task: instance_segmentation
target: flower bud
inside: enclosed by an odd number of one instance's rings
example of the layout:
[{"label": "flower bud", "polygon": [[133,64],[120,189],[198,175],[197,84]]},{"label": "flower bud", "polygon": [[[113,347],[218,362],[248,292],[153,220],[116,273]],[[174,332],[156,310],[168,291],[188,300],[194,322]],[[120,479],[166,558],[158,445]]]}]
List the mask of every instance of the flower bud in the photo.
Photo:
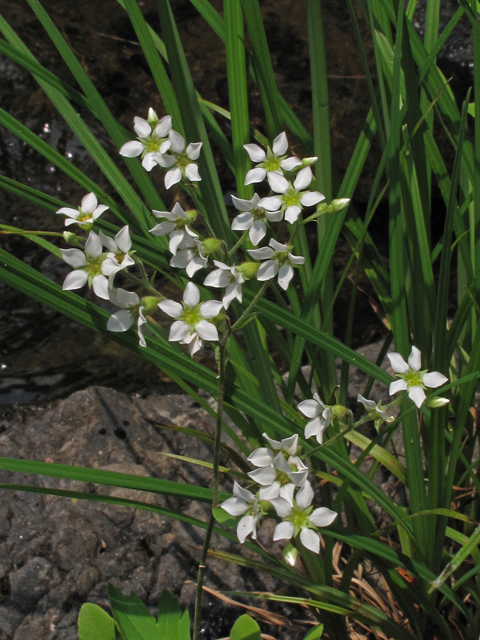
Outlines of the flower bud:
[{"label": "flower bud", "polygon": [[434,398],[429,398],[425,401],[425,405],[433,409],[443,407],[447,405],[450,401],[450,400],[444,397],[432,397]]},{"label": "flower bud", "polygon": [[302,167],[304,167],[312,165],[318,160],[318,157],[308,157],[302,159]]},{"label": "flower bud", "polygon": [[350,203],[350,199],[348,198],[342,198],[340,199],[334,199],[328,206],[328,212],[339,212],[345,208]]},{"label": "flower bud", "polygon": [[212,237],[210,238],[206,238],[201,244],[202,250],[206,257],[207,256],[215,253],[219,250],[223,243],[222,239]]},{"label": "flower bud", "polygon": [[63,234],[64,240],[70,245],[76,247],[81,247],[83,250],[83,246],[81,243],[79,238],[75,233],[68,231],[64,231]]},{"label": "flower bud", "polygon": [[245,262],[235,267],[236,270],[242,274],[245,280],[248,280],[255,277],[258,269],[260,265],[259,263],[251,262]]},{"label": "flower bud", "polygon": [[330,407],[331,412],[333,417],[341,419],[342,418],[346,415],[351,413],[351,411],[346,407],[342,405],[334,405]]},{"label": "flower bud", "polygon": [[140,306],[143,307],[144,314],[152,314],[157,308],[158,304],[162,299],[154,296],[147,296],[142,298]]},{"label": "flower bud", "polygon": [[289,542],[288,542],[283,551],[283,556],[285,561],[291,566],[295,566],[298,554],[298,550]]},{"label": "flower bud", "polygon": [[155,111],[150,107],[148,112],[147,121],[151,126],[153,131],[159,119]]},{"label": "flower bud", "polygon": [[197,217],[197,210],[188,210],[184,212],[187,217],[188,219],[188,224],[192,224],[196,221]]}]

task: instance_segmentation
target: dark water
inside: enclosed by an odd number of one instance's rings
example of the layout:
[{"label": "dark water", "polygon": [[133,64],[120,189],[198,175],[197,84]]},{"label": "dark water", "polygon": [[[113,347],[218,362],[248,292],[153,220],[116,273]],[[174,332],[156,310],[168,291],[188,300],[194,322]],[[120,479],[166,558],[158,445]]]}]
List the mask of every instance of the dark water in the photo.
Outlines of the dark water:
[{"label": "dark water", "polygon": [[[107,339],[92,333],[0,282],[0,403],[33,403],[60,396],[95,383],[130,392],[162,387],[169,382],[156,368]],[[150,105],[162,112],[161,102],[127,16],[114,0],[79,0],[73,4],[60,0],[47,0],[43,4],[118,119],[131,130],[134,115],[145,115]],[[329,0],[323,6],[330,62],[331,116],[334,171],[339,179],[343,175],[366,114],[368,99],[366,87],[352,34],[344,29],[349,17],[339,3]],[[55,111],[30,74],[8,59],[0,56],[1,106],[94,180],[111,195],[115,193],[74,135]],[[308,51],[302,2],[264,0],[262,6],[279,88],[310,130],[310,97]],[[228,108],[228,95],[223,48],[214,34],[205,37],[205,24],[188,2],[176,1],[173,5],[194,80],[203,97]],[[0,172],[77,207],[85,192],[6,129],[0,127]],[[0,11],[42,63],[75,87],[75,82],[25,1],[0,0]],[[63,232],[62,220],[0,190],[0,222],[28,229]],[[18,236],[0,236],[0,245],[61,285],[70,268],[42,249]],[[471,77],[472,52],[466,30],[459,33],[441,54],[446,73],[455,73],[454,85],[460,97]],[[355,347],[377,339],[384,330],[365,297],[359,296],[360,314],[355,336]],[[95,135],[119,166],[124,165],[100,123],[87,114],[82,114]],[[364,178],[356,195],[359,207],[368,197],[368,187],[379,159],[373,156],[367,164]],[[346,316],[351,290],[346,287],[337,305],[336,335],[342,339],[344,329],[342,318]],[[262,115],[258,93],[252,86],[250,98],[251,122],[262,129]],[[334,260],[336,274],[340,274],[349,256],[348,246],[340,244]],[[154,0],[139,1],[152,26],[159,28]],[[218,162],[219,172],[226,191],[234,188],[226,169]],[[442,4],[442,26],[456,7],[450,0]],[[424,16],[420,2],[415,25],[421,32]],[[161,192],[163,188],[160,178],[151,174]],[[370,287],[366,281],[360,284],[368,293]],[[94,296],[84,290],[79,295]]]}]

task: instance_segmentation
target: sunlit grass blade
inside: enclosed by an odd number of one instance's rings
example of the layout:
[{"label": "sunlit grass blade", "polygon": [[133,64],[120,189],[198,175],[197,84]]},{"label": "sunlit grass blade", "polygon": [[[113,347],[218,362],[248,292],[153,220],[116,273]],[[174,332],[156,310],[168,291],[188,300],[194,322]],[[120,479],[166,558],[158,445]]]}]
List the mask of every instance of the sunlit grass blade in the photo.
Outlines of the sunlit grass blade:
[{"label": "sunlit grass blade", "polygon": [[226,29],[225,45],[226,49],[228,87],[231,121],[232,143],[235,167],[235,175],[238,198],[250,199],[253,195],[253,187],[249,185],[244,185],[245,177],[251,166],[250,158],[242,146],[250,142],[248,100],[246,78],[243,20],[243,15],[240,0],[224,0],[224,18]]}]

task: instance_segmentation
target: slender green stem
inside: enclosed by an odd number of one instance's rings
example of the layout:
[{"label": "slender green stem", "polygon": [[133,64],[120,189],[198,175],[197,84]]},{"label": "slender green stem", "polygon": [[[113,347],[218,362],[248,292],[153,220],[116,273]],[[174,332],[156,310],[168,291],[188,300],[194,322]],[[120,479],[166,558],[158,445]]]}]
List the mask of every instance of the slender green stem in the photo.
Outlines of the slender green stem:
[{"label": "slender green stem", "polygon": [[198,570],[194,620],[194,633],[193,640],[200,640],[200,624],[201,602],[203,579],[208,551],[212,534],[214,521],[213,510],[219,506],[219,462],[225,387],[226,344],[231,331],[227,331],[221,339],[218,351],[218,400],[213,460],[212,506],[212,511],[205,537]]},{"label": "slender green stem", "polygon": [[124,270],[123,274],[131,281],[144,287],[151,293],[162,300],[167,299],[151,285],[147,280],[146,282],[134,276],[128,272]]},{"label": "slender green stem", "polygon": [[250,304],[240,317],[231,328],[231,332],[235,331],[236,329],[241,323],[245,317],[249,314],[252,309],[263,295],[265,291],[268,287],[271,281],[265,281],[260,289],[255,296]]},{"label": "slender green stem", "polygon": [[56,232],[34,231],[19,231],[21,230],[16,231],[0,230],[0,234],[5,235],[30,235],[47,236],[51,236],[63,238],[63,233]]},{"label": "slender green stem", "polygon": [[244,242],[246,239],[249,232],[249,229],[248,229],[244,231],[244,232],[237,242],[228,253],[228,258],[230,258]]}]

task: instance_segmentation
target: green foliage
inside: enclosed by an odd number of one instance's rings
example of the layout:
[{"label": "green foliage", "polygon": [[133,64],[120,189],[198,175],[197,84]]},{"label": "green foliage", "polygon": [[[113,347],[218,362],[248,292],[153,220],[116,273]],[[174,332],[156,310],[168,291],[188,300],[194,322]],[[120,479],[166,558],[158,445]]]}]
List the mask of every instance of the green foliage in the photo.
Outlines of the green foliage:
[{"label": "green foliage", "polygon": [[80,610],[78,620],[78,624],[79,640],[115,640],[115,622],[102,608],[97,605],[90,603],[85,603]]},{"label": "green foliage", "polygon": [[230,640],[260,640],[261,636],[260,628],[256,622],[248,615],[244,614],[237,619],[230,633]]}]

